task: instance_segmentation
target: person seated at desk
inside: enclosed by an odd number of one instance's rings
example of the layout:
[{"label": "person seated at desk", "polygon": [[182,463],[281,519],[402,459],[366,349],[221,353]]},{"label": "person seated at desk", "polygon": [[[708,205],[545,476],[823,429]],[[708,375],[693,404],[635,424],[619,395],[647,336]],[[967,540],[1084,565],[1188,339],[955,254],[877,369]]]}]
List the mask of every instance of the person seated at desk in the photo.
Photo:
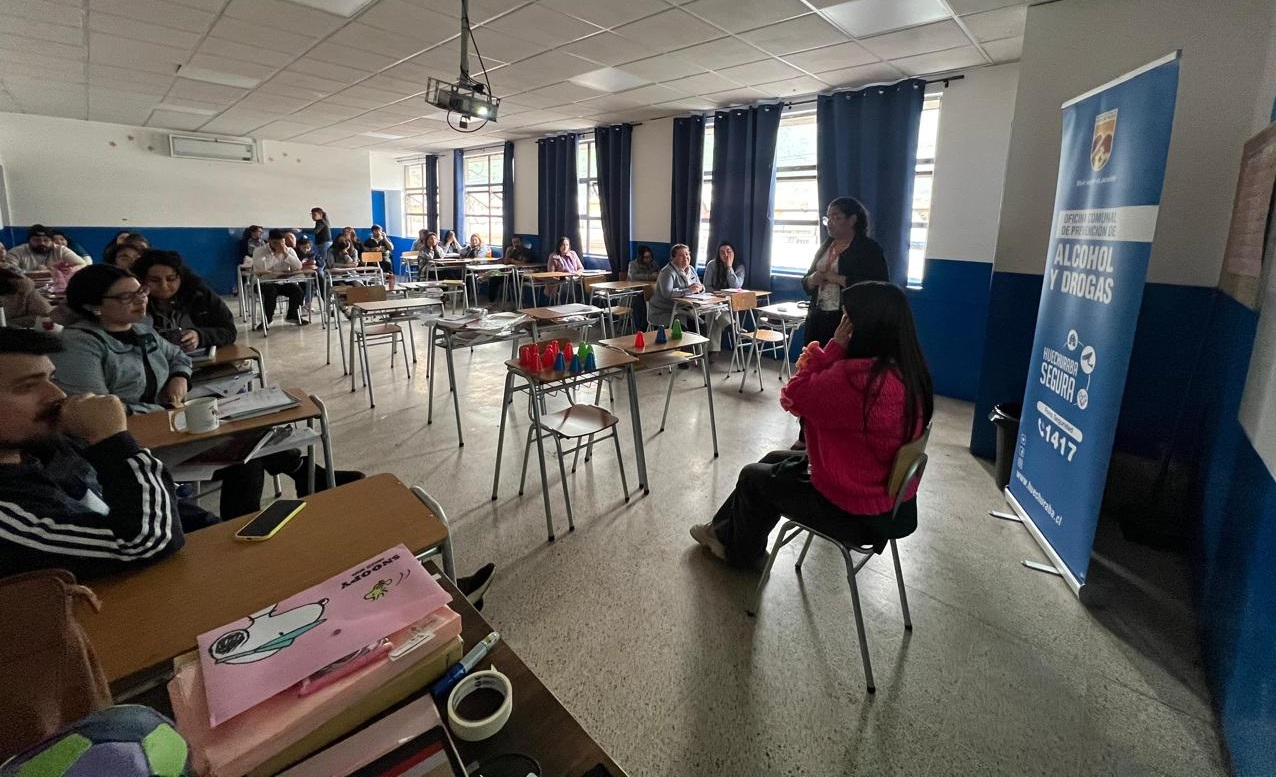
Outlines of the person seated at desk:
[{"label": "person seated at desk", "polygon": [[19,270],[26,272],[45,270],[66,275],[90,263],[69,248],[56,245],[53,240],[52,232],[40,224],[35,224],[28,230],[26,243],[19,245],[8,251],[8,262],[17,266]]},{"label": "person seated at desk", "polygon": [[297,245],[295,251],[304,268],[318,268],[321,264],[320,255],[310,237],[303,234],[297,240]]},{"label": "person seated at desk", "polygon": [[438,235],[434,232],[422,229],[419,234],[419,239],[413,242],[412,250],[418,254],[418,266],[423,268],[428,261],[444,258],[444,250],[440,247]]},{"label": "person seated at desk", "polygon": [[485,244],[482,238],[477,232],[470,236],[468,245],[461,249],[460,254],[462,258],[489,258],[493,255],[491,248]]},{"label": "person seated at desk", "polygon": [[703,277],[703,282],[707,291],[715,292],[727,289],[740,289],[744,286],[745,274],[745,264],[736,261],[734,246],[728,241],[721,241],[718,246],[716,256],[707,262]]},{"label": "person seated at desk", "polygon": [[533,250],[525,244],[520,236],[516,235],[511,238],[511,244],[506,246],[503,251],[503,262],[511,264],[525,264],[537,262],[538,258]]},{"label": "person seated at desk", "polygon": [[64,231],[56,229],[49,231],[55,246],[68,248],[83,259],[88,263],[92,263],[92,257],[82,245],[70,239]]},{"label": "person seated at desk", "polygon": [[756,568],[765,560],[767,536],[784,514],[838,525],[859,544],[871,544],[912,534],[918,524],[914,490],[891,522],[894,499],[887,489],[898,449],[919,437],[933,416],[933,386],[904,291],[887,282],[863,282],[842,292],[843,319],[826,345],[810,344],[799,359],[797,372],[781,391],[781,407],[806,421],[807,451],[775,451],[741,469],[736,486],[710,523],[692,526],[691,536],[718,558],[739,567]]},{"label": "person seated at desk", "polygon": [[636,258],[629,263],[626,277],[628,281],[643,282],[655,282],[661,269],[655,263],[652,249],[645,244],[638,247]]},{"label": "person seated at desk", "polygon": [[126,414],[120,400],[111,396],[82,395],[68,398],[52,381],[53,365],[49,357],[62,349],[61,339],[47,333],[9,328],[0,329],[0,567],[6,576],[46,568],[63,568],[84,580],[154,562],[183,547],[184,538],[174,486],[160,461],[138,444],[126,430]]},{"label": "person seated at desk", "polygon": [[129,270],[141,256],[144,250],[131,243],[113,243],[106,248],[103,255],[103,263]]},{"label": "person seated at desk", "polygon": [[[264,278],[281,278],[295,275],[302,270],[301,262],[294,251],[285,245],[285,234],[283,230],[273,229],[268,233],[267,245],[258,248],[253,256],[253,271]],[[283,295],[289,303],[285,319],[302,327],[307,323],[300,318],[299,310],[304,298],[304,289],[298,283],[263,283],[261,287],[264,321],[255,327],[260,331],[264,329],[266,321],[273,320],[278,296]]]},{"label": "person seated at desk", "polygon": [[[67,393],[112,394],[120,399],[129,413],[157,412],[184,404],[192,369],[190,358],[176,345],[159,336],[149,324],[144,323],[149,290],[132,275],[115,267],[96,265],[77,275],[68,288],[67,305],[81,318],[63,331],[63,350],[52,357],[56,369],[55,382]],[[213,476],[224,483],[220,493],[220,515],[231,518],[259,510],[265,473],[290,476],[299,497],[309,494],[306,458],[296,451],[284,451],[220,469]],[[231,439],[227,449],[215,449],[205,454],[213,461],[237,460],[247,453],[240,440]],[[363,473],[338,471],[333,474],[338,484],[363,478]],[[322,467],[316,466],[316,483],[327,477]]]},{"label": "person seated at desk", "polygon": [[379,225],[373,224],[370,237],[362,242],[362,249],[366,252],[377,251],[381,252],[383,258],[379,265],[389,280],[393,275],[393,265],[391,259],[393,248],[392,243]]},{"label": "person seated at desk", "polygon": [[441,243],[445,256],[460,255],[461,247],[453,230],[447,230],[444,234]]},{"label": "person seated at desk", "polygon": [[0,267],[0,304],[3,308],[6,326],[10,327],[29,328],[33,327],[37,318],[50,316],[52,307],[44,295],[37,291],[32,280],[11,269]]},{"label": "person seated at desk", "polygon": [[188,266],[178,252],[151,249],[132,268],[132,272],[148,290],[147,311],[151,325],[161,337],[177,345],[185,352],[234,343],[237,337],[237,329],[233,314],[224,301]]},{"label": "person seated at desk", "polygon": [[[660,270],[651,299],[648,304],[648,313],[651,325],[670,326],[675,314],[676,300],[691,294],[703,293],[705,289],[691,263],[689,247],[684,244],[675,244],[671,250],[671,261]],[[730,324],[730,313],[714,311],[707,314],[709,326],[708,349],[711,356],[721,350],[722,333]],[[693,329],[698,329],[693,320],[696,316],[695,312],[685,311],[678,314],[685,324]]]},{"label": "person seated at desk", "polygon": [[[547,267],[547,272],[559,272],[577,275],[583,272],[585,268],[579,256],[571,247],[570,239],[566,236],[562,236],[558,242],[556,251],[549,256]],[[556,298],[560,290],[560,284],[548,284],[545,288],[546,294],[551,298]]]}]

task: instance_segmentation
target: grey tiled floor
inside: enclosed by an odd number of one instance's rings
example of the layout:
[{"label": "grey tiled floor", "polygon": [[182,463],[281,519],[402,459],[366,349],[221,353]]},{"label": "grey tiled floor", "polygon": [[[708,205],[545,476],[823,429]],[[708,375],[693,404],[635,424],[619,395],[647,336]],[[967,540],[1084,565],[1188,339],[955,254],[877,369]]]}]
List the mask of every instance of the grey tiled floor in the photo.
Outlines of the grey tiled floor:
[{"label": "grey tiled floor", "polygon": [[[917,533],[900,543],[915,631],[905,634],[888,558],[870,562],[861,586],[878,693],[866,695],[840,555],[816,543],[800,576],[792,569],[797,547],[779,560],[756,621],[743,611],[757,577],[719,565],[693,544],[686,529],[710,516],[731,488],[740,466],[794,439],[797,423],[778,408],[778,381],[768,372],[765,393],[723,382],[724,365],[714,367],[722,457],[711,457],[707,410],[693,372],[680,372],[667,432],[655,434],[665,385],[657,376],[639,376],[652,494],[624,503],[610,445],[571,478],[578,530],[568,534],[553,464],[550,477],[560,539],[548,544],[534,464],[526,497],[515,495],[525,416],[518,402],[500,497],[490,500],[505,346],[492,345],[457,354],[467,445],[459,449],[445,387],[438,386],[434,424],[426,425],[425,337],[418,331],[419,371],[409,383],[400,364],[391,372],[384,349],[374,355],[379,405],[371,410],[362,391],[351,394],[338,364],[323,367],[323,330],[282,325],[266,340],[255,334],[244,340],[264,348],[273,382],[307,387],[329,403],[340,467],[393,472],[408,484],[422,484],[448,509],[461,573],[491,559],[499,568],[484,614],[630,775],[821,775],[848,774],[966,775],[1204,775],[1224,773],[1223,759],[1197,662],[1185,597],[1187,570],[1179,559],[1130,546],[1100,530],[1106,560],[1091,572],[1103,600],[1087,609],[1056,578],[1024,569],[1022,559],[1045,560],[1023,527],[986,517],[1002,505],[988,470],[966,451],[972,408],[968,403],[939,398]],[[616,409],[624,425],[622,444],[631,474],[634,466],[623,387],[616,385]]]}]

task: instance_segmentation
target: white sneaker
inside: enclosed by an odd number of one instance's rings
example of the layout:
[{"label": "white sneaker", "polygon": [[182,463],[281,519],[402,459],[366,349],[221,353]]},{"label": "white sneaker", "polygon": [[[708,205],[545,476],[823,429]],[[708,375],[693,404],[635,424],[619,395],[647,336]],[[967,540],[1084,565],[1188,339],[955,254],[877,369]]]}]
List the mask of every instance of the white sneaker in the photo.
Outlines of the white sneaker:
[{"label": "white sneaker", "polygon": [[727,561],[727,553],[725,547],[716,535],[711,524],[694,524],[690,529],[690,533],[695,541],[709,550],[714,556],[723,561]]}]

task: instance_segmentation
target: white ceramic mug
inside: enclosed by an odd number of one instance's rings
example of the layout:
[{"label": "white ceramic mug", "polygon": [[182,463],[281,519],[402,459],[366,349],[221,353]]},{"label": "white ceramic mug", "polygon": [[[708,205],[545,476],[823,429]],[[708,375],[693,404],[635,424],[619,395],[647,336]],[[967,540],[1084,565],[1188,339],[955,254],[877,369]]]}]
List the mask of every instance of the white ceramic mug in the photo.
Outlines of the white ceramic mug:
[{"label": "white ceramic mug", "polygon": [[208,433],[217,430],[220,424],[217,399],[212,397],[189,400],[182,409],[173,411],[170,415],[170,424],[174,431],[184,431],[195,434]]}]

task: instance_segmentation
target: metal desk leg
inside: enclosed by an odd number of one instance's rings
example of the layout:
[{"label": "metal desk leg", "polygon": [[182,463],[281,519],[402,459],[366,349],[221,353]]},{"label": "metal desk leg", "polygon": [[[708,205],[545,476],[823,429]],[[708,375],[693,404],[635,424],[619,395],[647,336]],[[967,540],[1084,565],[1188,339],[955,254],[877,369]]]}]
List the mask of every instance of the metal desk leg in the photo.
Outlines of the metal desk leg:
[{"label": "metal desk leg", "polygon": [[355,331],[356,319],[361,319],[362,316],[358,309],[351,307],[350,327],[349,358],[351,386],[351,393],[356,392],[355,375],[356,366],[355,355],[355,342],[357,338]]},{"label": "metal desk leg", "polygon": [[335,475],[336,467],[333,458],[329,415],[325,404],[318,396],[310,395],[311,399],[320,410],[320,423],[321,441],[325,462],[327,485],[330,489],[336,487]]},{"label": "metal desk leg", "polygon": [[645,453],[638,398],[634,365],[630,364],[626,369],[626,376],[635,448],[635,456],[637,463],[639,478],[638,482],[645,494],[650,494],[645,459]]},{"label": "metal desk leg", "polygon": [[503,441],[507,424],[508,406],[512,398],[514,373],[507,371],[501,407],[501,419],[498,436],[498,445],[493,480],[492,501],[497,499],[503,449]]},{"label": "metal desk leg", "polygon": [[365,316],[359,316],[360,338],[360,352],[370,405],[373,409],[375,406],[375,396],[369,356],[366,332]]},{"label": "metal desk leg", "polygon": [[449,337],[447,348],[445,353],[448,374],[449,388],[453,401],[458,437],[458,447],[463,447],[464,443],[461,420],[461,413],[459,405],[459,392],[456,385],[452,343]]},{"label": "metal desk leg", "polygon": [[427,385],[428,389],[427,416],[427,425],[432,424],[432,420],[434,397],[435,367],[435,354],[439,338],[445,336],[440,333],[437,327],[432,324],[429,327],[429,351],[427,357]]},{"label": "metal desk leg", "polygon": [[536,442],[542,486],[542,491],[549,542],[553,542],[555,538],[550,503],[547,471],[544,446],[544,436],[541,425],[541,403],[545,400],[541,395],[539,383],[529,380],[532,397],[533,427],[536,432]]},{"label": "metal desk leg", "polygon": [[[419,486],[412,486],[411,490],[424,505],[434,513],[447,530],[447,536],[438,548],[443,564],[443,572],[450,580],[456,580],[450,523],[441,505],[430,495]],[[423,554],[418,556],[418,560],[425,556],[433,555],[433,549],[429,549]]]},{"label": "metal desk leg", "polygon": [[712,383],[709,377],[708,350],[708,343],[702,344],[701,361],[705,382],[705,389],[707,392],[711,424],[711,428],[714,451],[714,456],[716,459],[719,455],[718,441],[716,427],[716,417],[713,396]]}]

